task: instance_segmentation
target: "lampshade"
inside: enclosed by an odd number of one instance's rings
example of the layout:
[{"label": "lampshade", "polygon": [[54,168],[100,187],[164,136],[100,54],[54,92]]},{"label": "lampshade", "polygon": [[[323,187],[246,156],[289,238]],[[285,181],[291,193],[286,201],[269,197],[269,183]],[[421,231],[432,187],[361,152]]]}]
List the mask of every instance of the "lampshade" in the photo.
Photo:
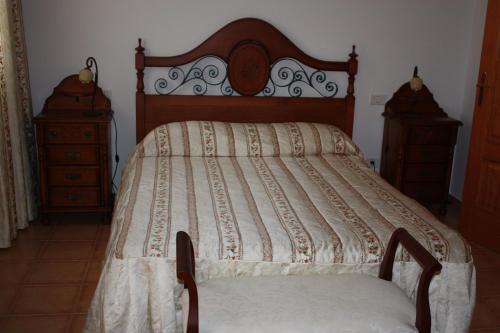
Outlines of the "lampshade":
[{"label": "lampshade", "polygon": [[409,81],[410,87],[413,91],[417,92],[421,90],[423,86],[423,81],[418,75],[418,68],[419,67],[415,66],[413,76],[411,80]]},{"label": "lampshade", "polygon": [[88,68],[83,68],[79,73],[79,79],[82,84],[86,84],[90,83],[93,79],[93,75],[92,71]]},{"label": "lampshade", "polygon": [[413,91],[418,91],[422,89],[423,83],[422,79],[418,77],[414,78],[413,77],[410,81],[410,86]]}]

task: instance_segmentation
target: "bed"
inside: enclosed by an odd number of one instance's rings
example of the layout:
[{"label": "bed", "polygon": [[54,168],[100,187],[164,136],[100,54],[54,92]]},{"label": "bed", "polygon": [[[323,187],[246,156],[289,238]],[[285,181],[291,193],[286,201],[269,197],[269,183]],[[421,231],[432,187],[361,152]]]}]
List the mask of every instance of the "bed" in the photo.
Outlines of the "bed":
[{"label": "bed", "polygon": [[[360,151],[351,140],[354,115],[354,82],[358,63],[354,48],[346,62],[323,61],[308,56],[270,24],[257,19],[246,18],[228,24],[190,52],[179,56],[167,57],[146,56],[141,41],[136,49],[137,88],[136,97],[137,146],[130,156],[125,167],[113,215],[112,230],[102,273],[87,317],[86,332],[180,332],[179,297],[181,291],[175,275],[175,234],[181,230],[188,232],[193,241],[197,258],[197,279],[204,280],[217,277],[288,274],[333,274],[350,272],[376,275],[388,241],[394,228],[404,227],[442,263],[443,269],[433,280],[430,291],[433,332],[467,332],[475,300],[475,272],[469,246],[458,233],[443,225],[425,208],[393,188],[367,166]],[[394,274],[394,281],[414,299],[419,266],[402,250]],[[156,94],[148,93],[144,79],[145,69],[168,68],[167,77],[160,77],[149,86]],[[333,83],[324,72],[335,72],[345,75],[345,85]],[[307,90],[317,96],[305,97]]]}]

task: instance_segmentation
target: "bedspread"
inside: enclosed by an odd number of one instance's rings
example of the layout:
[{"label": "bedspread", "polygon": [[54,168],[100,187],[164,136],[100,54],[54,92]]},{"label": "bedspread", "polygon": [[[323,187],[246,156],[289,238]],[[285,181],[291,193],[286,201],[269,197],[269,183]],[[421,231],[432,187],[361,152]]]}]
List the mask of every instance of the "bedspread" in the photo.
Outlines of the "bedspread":
[{"label": "bedspread", "polygon": [[[185,122],[163,125],[154,130],[139,144],[127,162],[114,212],[112,230],[103,271],[87,319],[87,332],[174,332],[180,329],[176,315],[180,291],[175,272],[175,234],[181,230],[187,231],[192,238],[197,259],[197,280],[226,276],[293,274],[325,274],[355,272],[376,275],[388,241],[395,227],[404,227],[442,263],[444,269],[432,282],[430,292],[433,332],[466,332],[474,306],[475,290],[475,273],[469,246],[457,233],[439,222],[430,212],[389,185],[367,166],[357,148],[341,131],[332,126],[306,123],[264,124],[233,124],[213,122]],[[402,250],[395,266],[394,281],[414,299],[420,268]]]}]

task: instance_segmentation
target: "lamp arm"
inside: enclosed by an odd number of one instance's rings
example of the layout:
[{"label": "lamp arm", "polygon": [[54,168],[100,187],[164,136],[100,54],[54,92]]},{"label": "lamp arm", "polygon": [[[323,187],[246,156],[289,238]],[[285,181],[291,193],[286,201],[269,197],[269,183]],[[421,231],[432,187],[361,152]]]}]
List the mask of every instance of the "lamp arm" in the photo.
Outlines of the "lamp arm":
[{"label": "lamp arm", "polygon": [[96,61],[94,57],[88,57],[86,61],[86,66],[89,71],[93,65],[95,68],[95,76],[94,85],[91,103],[91,109],[93,113],[95,110],[95,99],[97,91],[98,81],[98,66]]}]

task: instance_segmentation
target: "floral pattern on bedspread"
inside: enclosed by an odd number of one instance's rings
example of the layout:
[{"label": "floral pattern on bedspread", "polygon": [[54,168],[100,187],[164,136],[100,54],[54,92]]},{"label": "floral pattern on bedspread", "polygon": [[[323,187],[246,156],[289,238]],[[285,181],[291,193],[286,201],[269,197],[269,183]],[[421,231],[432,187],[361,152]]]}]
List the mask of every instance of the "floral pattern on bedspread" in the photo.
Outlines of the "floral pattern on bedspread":
[{"label": "floral pattern on bedspread", "polygon": [[395,190],[367,167],[354,144],[338,129],[329,125],[302,123],[264,124],[232,124],[204,121],[197,122],[173,123],[155,128],[138,147],[136,180],[125,182],[133,188],[126,202],[128,209],[120,209],[117,213],[131,212],[120,219],[124,220],[115,250],[116,257],[171,257],[176,253],[173,245],[176,231],[184,230],[194,234],[195,251],[201,256],[215,259],[242,260],[259,260],[300,263],[375,263],[381,261],[385,246],[393,230],[398,227],[405,227],[441,261],[470,262],[470,249],[460,236],[442,225],[423,208]]}]

